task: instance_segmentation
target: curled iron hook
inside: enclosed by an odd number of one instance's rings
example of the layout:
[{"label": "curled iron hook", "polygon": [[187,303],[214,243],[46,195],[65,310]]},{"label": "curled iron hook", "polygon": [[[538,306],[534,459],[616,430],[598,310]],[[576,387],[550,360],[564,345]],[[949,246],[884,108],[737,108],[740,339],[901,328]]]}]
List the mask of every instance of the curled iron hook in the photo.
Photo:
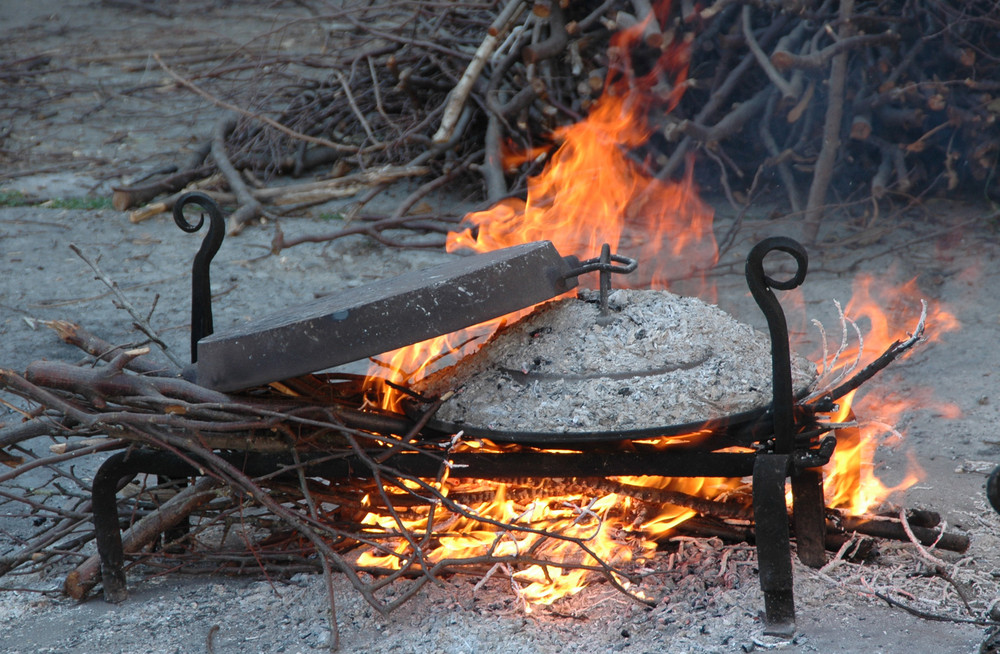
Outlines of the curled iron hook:
[{"label": "curled iron hook", "polygon": [[[773,391],[772,410],[774,421],[775,451],[780,454],[792,453],[794,442],[793,389],[791,375],[790,347],[786,320],[780,303],[771,289],[791,290],[801,285],[805,278],[808,267],[808,257],[803,245],[788,237],[771,237],[760,242],[749,253],[746,263],[746,280],[751,293],[767,320],[770,334],[772,354],[772,377]],[[773,251],[781,251],[791,255],[796,261],[796,271],[789,280],[777,280],[764,273],[764,258]]]},{"label": "curled iron hook", "polygon": [[192,268],[191,351],[191,363],[197,363],[197,344],[200,339],[214,332],[211,302],[210,263],[220,248],[225,235],[225,221],[218,205],[211,197],[202,192],[188,192],[176,200],[173,209],[173,218],[178,227],[188,233],[194,233],[200,230],[205,221],[204,213],[196,224],[189,223],[183,212],[183,208],[189,204],[195,204],[207,211],[209,218],[208,231],[195,257]]}]

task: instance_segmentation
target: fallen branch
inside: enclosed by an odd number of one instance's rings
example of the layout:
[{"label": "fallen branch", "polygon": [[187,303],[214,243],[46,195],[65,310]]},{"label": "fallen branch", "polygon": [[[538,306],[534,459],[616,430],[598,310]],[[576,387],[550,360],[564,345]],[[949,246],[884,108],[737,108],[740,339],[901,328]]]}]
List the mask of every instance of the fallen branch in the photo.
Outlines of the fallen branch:
[{"label": "fallen branch", "polygon": [[247,224],[264,216],[265,212],[261,203],[251,194],[242,177],[230,161],[226,152],[226,138],[235,128],[237,124],[237,115],[232,113],[219,120],[213,132],[211,151],[213,159],[222,174],[225,178],[230,189],[236,196],[238,209],[229,216],[229,234],[238,234]]},{"label": "fallen branch", "polygon": [[147,317],[142,315],[138,311],[124,295],[115,281],[110,279],[100,268],[97,263],[84,253],[74,244],[70,244],[69,248],[87,264],[94,272],[98,280],[105,284],[114,295],[120,306],[127,311],[132,318],[136,327],[161,349],[164,355],[179,369],[183,368],[183,364],[175,357],[166,344],[156,333],[148,321]]}]

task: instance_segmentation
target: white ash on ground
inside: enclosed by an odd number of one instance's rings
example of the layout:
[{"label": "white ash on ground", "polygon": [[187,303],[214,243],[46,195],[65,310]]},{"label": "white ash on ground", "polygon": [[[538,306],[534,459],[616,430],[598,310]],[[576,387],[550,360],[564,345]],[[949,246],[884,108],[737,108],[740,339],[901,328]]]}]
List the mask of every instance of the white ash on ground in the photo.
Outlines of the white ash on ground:
[{"label": "white ash on ground", "polygon": [[[498,331],[479,351],[454,366],[435,373],[417,385],[420,391],[436,396],[454,388],[460,391],[438,411],[437,418],[448,423],[507,431],[563,433],[631,430],[696,423],[766,407],[771,401],[771,355],[769,338],[730,316],[717,307],[696,298],[678,296],[667,291],[615,290],[609,295],[609,316],[601,317],[596,292],[584,290],[576,297],[550,302],[523,319]],[[805,390],[816,378],[815,365],[796,355],[792,363],[794,387]]]},{"label": "white ash on ground", "polygon": [[[913,619],[897,609],[890,609],[874,593],[884,593],[920,610],[961,619],[968,616],[957,588],[967,593],[973,611],[982,612],[995,597],[991,571],[978,569],[968,557],[936,552],[948,565],[943,575],[930,568],[910,544],[881,543],[877,560],[853,562],[836,557],[821,571],[793,562],[799,631],[791,641],[761,635],[763,603],[757,577],[755,548],[746,544],[726,545],[717,539],[679,537],[631,570],[641,579],[637,587],[656,602],[651,608],[632,600],[600,580],[578,594],[526,612],[508,578],[496,574],[488,580],[462,575],[444,577],[387,617],[380,617],[339,575],[335,578],[341,652],[370,654],[503,653],[686,652],[692,654],[769,651],[800,653],[897,652],[897,648],[878,645],[877,634],[895,627],[900,643],[912,635]],[[109,605],[97,597],[83,603],[25,592],[0,593],[0,618],[5,625],[5,651],[92,654],[112,652],[179,653],[188,652],[328,652],[331,638],[327,617],[328,605],[322,575],[302,573],[284,579],[163,576],[139,565],[130,571],[132,597],[122,605]],[[869,617],[874,634],[863,629],[850,631],[853,646],[829,648],[829,635],[860,615]],[[965,652],[943,634],[928,636],[915,651]],[[58,575],[42,579],[34,575],[21,581],[28,587],[58,587]],[[985,630],[975,625],[964,626],[971,640]],[[389,593],[404,592],[393,585]]]}]

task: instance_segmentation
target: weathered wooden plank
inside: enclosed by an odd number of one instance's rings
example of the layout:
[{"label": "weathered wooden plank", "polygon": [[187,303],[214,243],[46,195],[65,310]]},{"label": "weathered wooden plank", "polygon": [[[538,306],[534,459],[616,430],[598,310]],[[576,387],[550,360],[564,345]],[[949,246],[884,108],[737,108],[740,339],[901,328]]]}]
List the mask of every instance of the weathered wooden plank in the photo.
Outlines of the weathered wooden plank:
[{"label": "weathered wooden plank", "polygon": [[258,320],[202,338],[198,343],[197,383],[221,391],[231,391],[310,373],[391,350],[454,331],[548,300],[576,286],[576,277],[564,278],[576,261],[562,258],[550,242],[541,241],[463,258],[425,270],[345,290],[268,315]]}]

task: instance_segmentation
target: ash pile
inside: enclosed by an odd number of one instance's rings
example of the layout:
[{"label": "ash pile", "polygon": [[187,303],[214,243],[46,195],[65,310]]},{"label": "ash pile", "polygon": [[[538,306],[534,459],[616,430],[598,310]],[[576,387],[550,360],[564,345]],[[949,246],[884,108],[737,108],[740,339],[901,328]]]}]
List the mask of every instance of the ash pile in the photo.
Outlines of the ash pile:
[{"label": "ash pile", "polygon": [[[580,432],[621,432],[668,426],[693,424],[766,407],[771,399],[771,359],[769,338],[698,298],[681,297],[666,291],[620,289],[610,292],[608,316],[601,316],[597,291],[582,290],[577,297],[560,299],[543,305],[525,318],[499,330],[478,352],[420,382],[419,391],[436,396],[453,389],[459,391],[441,407],[436,418],[457,426],[468,425],[503,431],[567,433]],[[793,382],[798,390],[806,390],[816,379],[815,365],[798,355],[793,360]]]}]

